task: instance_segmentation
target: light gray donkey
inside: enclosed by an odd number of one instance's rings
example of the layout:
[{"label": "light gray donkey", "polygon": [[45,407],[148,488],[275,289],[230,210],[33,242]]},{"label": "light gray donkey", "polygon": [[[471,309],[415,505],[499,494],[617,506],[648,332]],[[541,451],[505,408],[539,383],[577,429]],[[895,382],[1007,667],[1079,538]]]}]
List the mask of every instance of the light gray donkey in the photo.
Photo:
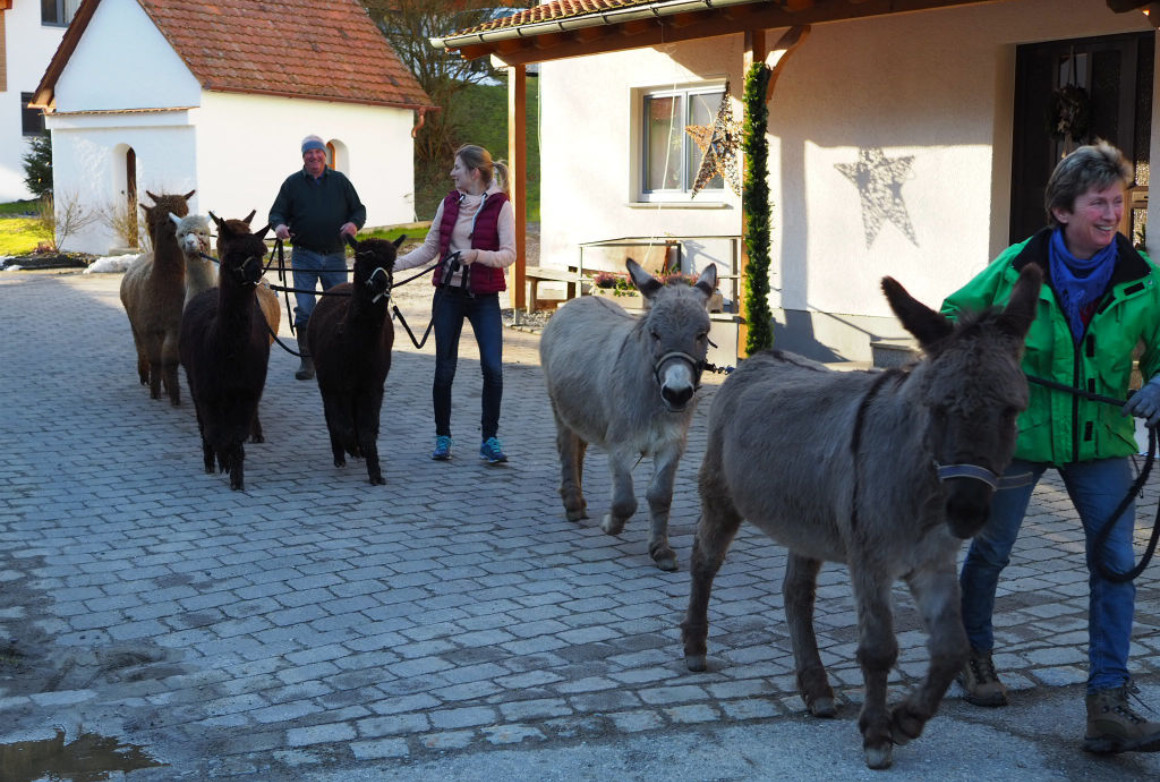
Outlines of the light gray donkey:
[{"label": "light gray donkey", "polygon": [[[859,629],[857,656],[864,676],[865,698],[859,721],[867,766],[884,769],[892,763],[892,746],[918,737],[968,656],[968,643],[961,619],[955,554],[986,522],[993,493],[1014,452],[1017,416],[1027,405],[1027,383],[1020,369],[1024,338],[1034,318],[1042,277],[1030,266],[1022,274],[1005,309],[964,316],[957,325],[913,299],[895,280],[886,277],[881,285],[895,313],[924,349],[926,358],[907,367],[880,372],[836,372],[791,354],[767,350],[745,360],[716,393],[709,417],[709,441],[698,481],[703,508],[692,555],[690,600],[682,631],[686,663],[693,672],[706,670],[707,607],[714,578],[743,518],[789,549],[783,592],[799,688],[811,715],[833,717],[836,703],[817,648],[813,619],[816,578],[823,561],[847,563],[854,593]],[[892,625],[891,588],[897,579],[905,580],[928,630],[929,669],[920,684],[892,709],[886,707],[887,678],[899,652]]]},{"label": "light gray donkey", "polygon": [[540,346],[541,360],[557,428],[557,443],[561,466],[561,497],[569,521],[588,517],[582,489],[583,460],[589,442],[607,449],[613,484],[612,506],[600,525],[604,532],[617,536],[637,507],[630,470],[642,456],[653,456],[654,474],[646,494],[650,512],[649,553],[660,570],[677,570],[677,559],[668,542],[668,522],[676,469],[683,454],[708,345],[710,320],[705,307],[716,286],[716,267],[710,264],[692,287],[682,283],[664,285],[630,259],[626,263],[632,281],[648,302],[646,313],[638,319],[604,297],[586,296],[568,302],[551,318],[543,333]]}]

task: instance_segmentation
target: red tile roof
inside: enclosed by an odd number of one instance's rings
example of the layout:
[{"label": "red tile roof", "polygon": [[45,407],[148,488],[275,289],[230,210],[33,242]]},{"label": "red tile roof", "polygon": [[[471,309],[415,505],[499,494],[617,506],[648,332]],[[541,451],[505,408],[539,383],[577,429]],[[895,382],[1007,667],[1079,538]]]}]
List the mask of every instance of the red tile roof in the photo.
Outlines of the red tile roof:
[{"label": "red tile roof", "polygon": [[[198,3],[185,0],[137,0],[204,89],[409,108],[431,107],[433,103],[356,0],[212,0]],[[37,102],[49,102],[55,82],[101,0],[84,0],[37,92]]]}]

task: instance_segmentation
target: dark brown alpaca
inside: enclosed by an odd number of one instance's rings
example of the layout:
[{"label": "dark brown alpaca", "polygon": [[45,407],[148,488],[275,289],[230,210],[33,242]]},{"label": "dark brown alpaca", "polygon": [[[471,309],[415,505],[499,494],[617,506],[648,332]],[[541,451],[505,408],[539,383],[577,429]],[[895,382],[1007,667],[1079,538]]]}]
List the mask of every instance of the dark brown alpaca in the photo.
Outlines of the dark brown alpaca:
[{"label": "dark brown alpaca", "polygon": [[184,256],[176,241],[176,227],[169,213],[182,217],[188,214],[188,200],[195,191],[183,195],[162,195],[146,194],[155,202],[152,207],[142,204],[149,236],[154,250],[139,257],[125,273],[120,286],[120,297],[129,319],[136,347],[139,379],[142,385],[149,384],[151,398],[160,399],[163,384],[173,406],[181,404],[177,369],[179,358],[178,344],[185,293],[185,269]]},{"label": "dark brown alpaca", "polygon": [[185,309],[181,331],[181,363],[185,369],[195,407],[202,443],[205,472],[212,474],[216,463],[222,472],[229,471],[231,490],[244,489],[244,441],[252,431],[260,438],[260,425],[257,418],[258,405],[264,388],[270,345],[265,322],[254,294],[261,278],[266,248],[263,239],[268,228],[257,234],[235,234],[226,226],[228,242],[220,260],[219,286],[197,295]]},{"label": "dark brown alpaca", "polygon": [[384,485],[377,449],[379,422],[385,380],[390,369],[394,332],[388,310],[388,296],[397,248],[404,241],[401,236],[395,243],[378,239],[348,240],[355,252],[353,281],[336,286],[318,303],[308,322],[307,344],[314,361],[336,468],[345,466],[345,454],[365,458],[371,485]]},{"label": "dark brown alpaca", "polygon": [[[269,338],[272,344],[278,332],[281,309],[276,293],[263,281],[256,291],[258,302],[269,328]],[[219,257],[224,253],[222,228],[227,225],[229,229],[228,235],[241,235],[251,232],[250,224],[257,211],[253,209],[245,219],[223,219],[209,212],[209,216],[218,228],[217,250]]]}]

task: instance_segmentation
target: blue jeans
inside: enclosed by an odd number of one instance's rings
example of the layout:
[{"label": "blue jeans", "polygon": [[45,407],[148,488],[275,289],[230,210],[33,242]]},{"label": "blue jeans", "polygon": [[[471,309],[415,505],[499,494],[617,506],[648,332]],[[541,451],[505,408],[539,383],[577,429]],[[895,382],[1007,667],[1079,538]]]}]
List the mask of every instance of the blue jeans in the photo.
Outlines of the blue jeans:
[{"label": "blue jeans", "polygon": [[[345,255],[344,251],[324,255],[302,247],[295,246],[292,251],[291,264],[293,272],[293,288],[309,291],[315,290],[317,282],[321,282],[322,290],[326,291],[348,279]],[[294,322],[296,329],[304,329],[316,304],[316,296],[312,293],[295,292]]]},{"label": "blue jeans", "polygon": [[[1086,541],[1086,560],[1089,572],[1089,662],[1088,693],[1120,686],[1130,678],[1127,665],[1134,612],[1135,588],[1132,583],[1115,584],[1101,577],[1092,557],[1097,556],[1114,572],[1128,571],[1134,565],[1133,537],[1135,513],[1134,500],[1124,511],[1097,555],[1093,548],[1096,536],[1131,488],[1134,475],[1126,457],[1067,464],[1057,469],[1082,522]],[[971,543],[960,576],[963,622],[972,647],[978,651],[990,651],[994,645],[992,617],[1000,572],[1007,564],[1035,486],[1049,465],[1016,460],[1005,474],[1033,473],[1033,485],[996,491],[988,522]]]},{"label": "blue jeans", "polygon": [[459,343],[464,319],[471,323],[478,346],[483,377],[481,427],[483,440],[497,435],[503,387],[502,368],[502,321],[497,293],[474,295],[452,288],[439,288],[434,295],[432,318],[436,350],[436,362],[433,389],[434,415],[437,435],[450,435],[451,391],[457,365]]}]

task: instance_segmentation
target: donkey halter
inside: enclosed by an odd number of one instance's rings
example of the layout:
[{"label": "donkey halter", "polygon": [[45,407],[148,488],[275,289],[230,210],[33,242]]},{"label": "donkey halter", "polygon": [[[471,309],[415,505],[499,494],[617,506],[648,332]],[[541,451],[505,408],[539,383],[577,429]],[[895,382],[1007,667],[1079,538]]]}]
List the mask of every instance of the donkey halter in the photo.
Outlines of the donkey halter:
[{"label": "donkey halter", "polygon": [[694,388],[699,390],[702,372],[705,365],[704,361],[698,359],[683,351],[673,350],[663,353],[654,363],[654,375],[658,384],[663,386],[664,382],[661,376],[661,370],[664,364],[671,360],[680,360],[689,364],[693,371],[694,377]]},{"label": "donkey halter", "polygon": [[938,461],[934,462],[939,480],[944,481],[955,478],[968,478],[980,481],[987,484],[993,490],[999,490],[1015,488],[1030,485],[1033,474],[1029,472],[1006,476],[1001,476],[982,466],[968,463],[960,464],[940,465]]}]

